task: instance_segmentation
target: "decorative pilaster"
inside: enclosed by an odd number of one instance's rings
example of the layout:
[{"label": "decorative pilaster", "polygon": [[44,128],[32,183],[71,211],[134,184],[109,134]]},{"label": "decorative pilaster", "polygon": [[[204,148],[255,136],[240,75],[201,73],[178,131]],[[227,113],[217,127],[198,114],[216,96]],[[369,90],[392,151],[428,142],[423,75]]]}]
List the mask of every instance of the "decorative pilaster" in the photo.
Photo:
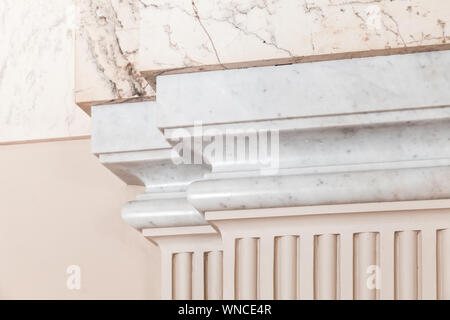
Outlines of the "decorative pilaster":
[{"label": "decorative pilaster", "polygon": [[[443,264],[450,249],[444,239],[444,235],[450,228],[450,206],[448,200],[392,202],[365,204],[312,206],[224,211],[206,212],[206,219],[221,232],[224,249],[224,297],[230,299],[249,297],[262,299],[446,299],[446,293],[446,285],[446,269]],[[240,275],[254,275],[245,281]],[[251,273],[250,268],[260,272]],[[436,252],[436,245],[441,248]]]},{"label": "decorative pilaster", "polygon": [[185,227],[144,229],[141,233],[151,241],[159,246],[161,250],[161,299],[179,299],[188,300],[192,299],[201,300],[217,300],[223,298],[222,290],[222,242],[216,231],[210,226],[201,226]]}]

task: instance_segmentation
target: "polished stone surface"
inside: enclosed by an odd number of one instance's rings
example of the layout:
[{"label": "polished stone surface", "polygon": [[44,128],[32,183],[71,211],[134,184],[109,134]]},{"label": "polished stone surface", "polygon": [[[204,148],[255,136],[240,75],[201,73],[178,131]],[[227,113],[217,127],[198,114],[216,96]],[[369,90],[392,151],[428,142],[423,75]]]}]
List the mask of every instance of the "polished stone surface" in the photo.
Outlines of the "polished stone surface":
[{"label": "polished stone surface", "polygon": [[191,226],[207,224],[202,215],[187,201],[185,197],[179,198],[169,198],[145,200],[132,201],[126,204],[122,210],[122,217],[126,223],[137,229],[150,228],[175,227],[180,226]]},{"label": "polished stone surface", "polygon": [[336,1],[318,0],[308,1],[286,0],[280,1],[236,0],[144,0],[140,1],[100,0],[77,0],[81,22],[76,41],[76,102],[88,112],[91,105],[154,99],[155,76],[164,74],[273,65],[426,51],[450,49],[450,8],[448,2],[439,0],[377,1]]},{"label": "polished stone surface", "polygon": [[165,110],[158,114],[158,123],[163,127],[188,126],[200,121],[204,124],[319,116],[353,113],[379,112],[388,110],[411,109],[419,107],[435,107],[448,105],[450,100],[450,75],[447,71],[450,67],[450,51],[422,53],[309,63],[280,66],[162,76],[158,77],[157,88],[157,101]]},{"label": "polished stone surface", "polygon": [[67,138],[89,135],[90,131],[90,118],[74,103],[74,45],[75,15],[76,9],[71,0],[1,0],[0,6],[0,143],[15,143],[21,141]]},{"label": "polished stone surface", "polygon": [[188,201],[200,211],[213,211],[243,209],[271,208],[298,206],[338,204],[396,201],[424,200],[433,199],[448,199],[450,195],[450,167],[448,162],[445,167],[378,170],[366,171],[338,172],[322,174],[281,175],[266,177],[259,177],[198,181],[189,186],[187,197]]},{"label": "polished stone surface", "polygon": [[[124,219],[137,228],[204,224],[203,213],[213,210],[254,209],[353,203],[445,199],[450,197],[450,112],[449,77],[444,66],[450,66],[450,51],[323,62],[285,66],[208,72],[195,74],[159,76],[157,101],[94,107],[93,117],[95,133],[94,148],[101,162],[126,182],[146,186],[146,192],[133,203],[126,206],[123,213]],[[211,147],[217,147],[218,152],[211,152]],[[267,137],[259,133],[271,133]]]},{"label": "polished stone surface", "polygon": [[292,0],[274,1],[248,0],[142,0],[144,6],[141,10],[141,22],[140,47],[138,67],[142,72],[153,74],[164,72],[184,72],[190,70],[204,70],[251,66],[324,59],[328,55],[347,57],[363,52],[379,50],[378,53],[403,52],[422,46],[440,46],[449,42],[450,3],[439,0],[421,0],[399,1],[384,0],[374,1],[313,0],[305,1]]},{"label": "polished stone surface", "polygon": [[115,105],[95,106],[92,107],[92,153],[135,151],[142,150],[168,148],[170,146],[164,138],[161,132],[156,125],[156,115],[158,106],[153,102],[144,102],[140,103],[124,103]]}]

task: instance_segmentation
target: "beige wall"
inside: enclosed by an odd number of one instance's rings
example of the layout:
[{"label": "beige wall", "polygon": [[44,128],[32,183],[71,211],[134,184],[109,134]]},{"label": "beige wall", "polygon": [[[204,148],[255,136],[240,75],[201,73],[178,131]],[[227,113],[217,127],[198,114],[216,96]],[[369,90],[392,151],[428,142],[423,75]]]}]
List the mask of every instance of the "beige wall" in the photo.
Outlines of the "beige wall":
[{"label": "beige wall", "polygon": [[[121,298],[150,299],[159,298],[159,250],[120,219],[121,206],[141,191],[136,187],[128,187],[99,163],[96,157],[90,153],[90,140],[78,140],[0,146],[0,299],[64,299]],[[81,290],[69,291],[66,286],[66,268],[70,265],[79,265],[81,269]]]}]

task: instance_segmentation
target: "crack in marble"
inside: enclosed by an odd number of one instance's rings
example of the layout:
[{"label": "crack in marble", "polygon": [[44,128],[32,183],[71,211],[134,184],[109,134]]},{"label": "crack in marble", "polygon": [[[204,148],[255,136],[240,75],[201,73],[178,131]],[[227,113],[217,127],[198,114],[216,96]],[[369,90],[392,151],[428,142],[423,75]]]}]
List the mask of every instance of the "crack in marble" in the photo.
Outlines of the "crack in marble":
[{"label": "crack in marble", "polygon": [[320,11],[323,17],[323,11],[321,7],[320,6],[308,4],[309,3],[305,0],[304,1],[304,5],[303,3],[304,11],[307,14],[309,14],[314,11]]},{"label": "crack in marble", "polygon": [[[421,34],[421,39],[417,40],[411,33],[407,36],[413,39],[410,41],[406,41],[400,30],[399,24],[393,16],[385,11],[384,9],[379,12],[395,25],[395,29],[394,29],[387,25],[385,21],[381,20],[382,23],[385,30],[393,34],[400,43],[405,47],[412,44],[422,44],[426,40],[442,40],[442,43],[446,43],[446,39],[445,32],[445,21],[443,25],[439,23],[440,19],[438,19],[438,24],[442,26],[443,32],[443,37],[433,37],[432,38],[430,34],[424,35],[423,31]],[[362,21],[366,29],[367,28],[367,24],[365,19],[358,12],[353,5],[351,7],[355,16]],[[412,7],[408,6],[406,10],[411,13]]]},{"label": "crack in marble", "polygon": [[195,17],[203,30],[208,38],[213,49],[218,62],[225,70],[226,68],[222,63],[221,61],[218,53],[213,40],[212,40],[211,36],[202,22],[198,13],[198,11],[197,6],[196,6],[194,1],[192,0],[191,2]]},{"label": "crack in marble", "polygon": [[446,23],[440,19],[439,20],[438,18],[437,23],[442,29],[442,33],[443,43],[446,43],[446,35],[445,31]]},{"label": "crack in marble", "polygon": [[284,52],[290,57],[294,57],[294,54],[288,49],[282,47],[277,44],[275,39],[276,37],[267,29],[264,30],[269,33],[271,40],[265,38],[257,33],[244,28],[236,22],[236,14],[243,15],[248,15],[252,10],[259,9],[263,9],[267,11],[269,15],[274,15],[267,6],[261,6],[256,4],[252,5],[246,10],[238,8],[237,3],[232,6],[233,10],[228,9],[229,14],[222,19],[216,18],[212,16],[202,16],[199,12],[197,6],[194,1],[191,1],[194,14],[190,13],[184,8],[170,3],[166,3],[158,5],[152,4],[145,4],[146,8],[152,7],[153,9],[162,10],[177,10],[197,20],[205,33],[214,51],[217,60],[221,66],[225,68],[221,61],[220,56],[210,34],[204,25],[202,21],[214,21],[228,24],[246,36],[254,37],[260,41],[258,42]]},{"label": "crack in marble", "polygon": [[271,46],[275,48],[288,54],[290,58],[291,57],[294,57],[294,54],[289,50],[281,47],[275,42],[275,38],[272,34],[271,41],[268,41],[261,36],[255,32],[253,32],[246,30],[242,28],[234,22],[230,21],[225,21],[213,19],[211,20],[215,20],[219,22],[224,22],[228,23],[241,32],[248,36],[252,36],[256,38],[266,45]]},{"label": "crack in marble", "polygon": [[398,40],[399,38],[405,47],[406,45],[406,43],[401,34],[398,22],[396,21],[392,15],[388,13],[384,10],[380,10],[383,15],[388,17],[394,24],[396,28],[396,30],[394,30],[386,25],[383,19],[382,21],[383,25],[387,31],[389,31],[393,33],[397,38]]}]

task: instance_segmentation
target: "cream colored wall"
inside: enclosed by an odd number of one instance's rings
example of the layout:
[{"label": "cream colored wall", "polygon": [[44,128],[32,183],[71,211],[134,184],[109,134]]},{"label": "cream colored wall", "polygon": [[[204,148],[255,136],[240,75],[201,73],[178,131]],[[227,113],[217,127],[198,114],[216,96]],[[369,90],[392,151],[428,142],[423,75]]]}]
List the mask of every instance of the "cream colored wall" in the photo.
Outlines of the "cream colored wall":
[{"label": "cream colored wall", "polygon": [[[77,140],[0,146],[0,299],[104,299],[150,299],[159,298],[159,249],[122,221],[120,215],[121,206],[143,190],[127,186],[99,163],[98,159],[90,153],[90,140]],[[81,289],[72,291],[66,288],[66,268],[70,265],[79,265],[81,269]]]}]

